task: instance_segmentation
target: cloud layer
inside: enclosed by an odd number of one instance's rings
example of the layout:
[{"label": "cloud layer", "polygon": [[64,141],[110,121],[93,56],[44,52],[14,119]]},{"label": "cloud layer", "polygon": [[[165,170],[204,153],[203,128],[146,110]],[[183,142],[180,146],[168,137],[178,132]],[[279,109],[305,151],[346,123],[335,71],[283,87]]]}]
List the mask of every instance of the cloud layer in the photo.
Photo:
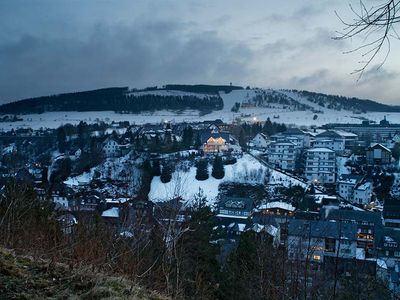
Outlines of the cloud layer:
[{"label": "cloud layer", "polygon": [[346,9],[341,1],[322,1],[317,4],[310,1],[289,1],[285,4],[280,5],[259,1],[245,5],[240,1],[182,1],[175,0],[138,2],[134,1],[56,1],[42,0],[37,2],[18,0],[3,0],[0,7],[0,103],[27,97],[113,86],[140,87],[170,83],[182,83],[239,84],[265,87],[307,89],[316,91],[375,99],[390,103],[396,103],[400,90],[398,83],[399,58],[391,58],[381,70],[372,67],[359,82],[349,73],[358,66],[356,54],[345,55],[341,53],[354,45],[335,41],[331,39],[339,25],[333,13],[335,7]]}]

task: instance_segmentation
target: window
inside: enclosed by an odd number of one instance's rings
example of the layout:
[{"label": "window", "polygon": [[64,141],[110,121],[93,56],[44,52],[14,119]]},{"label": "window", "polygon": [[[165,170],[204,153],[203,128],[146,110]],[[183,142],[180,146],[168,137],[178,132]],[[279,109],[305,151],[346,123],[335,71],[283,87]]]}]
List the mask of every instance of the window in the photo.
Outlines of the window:
[{"label": "window", "polygon": [[321,259],[321,256],[319,255],[313,255],[313,260],[318,261],[322,260]]}]

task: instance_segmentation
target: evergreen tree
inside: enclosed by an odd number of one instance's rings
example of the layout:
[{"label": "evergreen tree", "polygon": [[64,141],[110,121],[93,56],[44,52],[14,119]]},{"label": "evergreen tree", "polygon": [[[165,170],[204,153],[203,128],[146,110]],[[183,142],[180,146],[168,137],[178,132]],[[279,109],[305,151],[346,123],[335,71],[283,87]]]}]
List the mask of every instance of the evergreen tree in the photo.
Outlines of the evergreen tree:
[{"label": "evergreen tree", "polygon": [[193,142],[193,130],[191,126],[187,126],[183,131],[182,140],[183,144],[185,147],[189,147],[192,146]]},{"label": "evergreen tree", "polygon": [[195,178],[200,181],[206,180],[209,178],[208,169],[208,164],[207,160],[203,159],[201,161],[200,159],[197,163],[196,177]]},{"label": "evergreen tree", "polygon": [[41,181],[44,186],[47,186],[48,182],[48,169],[49,168],[45,167],[42,169],[41,176]]},{"label": "evergreen tree", "polygon": [[198,148],[202,146],[201,139],[199,134],[197,134],[196,137],[195,143],[195,147]]},{"label": "evergreen tree", "polygon": [[60,126],[57,130],[57,141],[58,149],[60,153],[64,153],[66,149],[66,135],[65,130],[63,126]]},{"label": "evergreen tree", "polygon": [[191,217],[185,226],[191,229],[182,236],[180,246],[178,249],[181,260],[182,287],[186,299],[216,299],[216,295],[218,287],[219,266],[216,259],[218,252],[218,246],[209,242],[214,238],[212,236],[213,232],[214,222],[213,214],[211,210],[208,206],[204,205],[196,208],[193,212]]},{"label": "evergreen tree", "polygon": [[217,155],[214,160],[213,164],[212,173],[211,175],[215,178],[217,179],[221,179],[224,177],[225,173],[223,162],[221,156]]},{"label": "evergreen tree", "polygon": [[86,123],[81,121],[78,125],[77,127],[78,139],[78,145],[79,147],[83,152],[84,148],[85,142],[87,134],[87,125]]},{"label": "evergreen tree", "polygon": [[242,148],[246,148],[245,130],[243,128],[240,130],[239,139],[239,144]]},{"label": "evergreen tree", "polygon": [[152,170],[152,175],[155,176],[160,176],[161,174],[160,161],[158,159],[153,161]]},{"label": "evergreen tree", "polygon": [[165,164],[162,169],[162,170],[161,174],[160,179],[162,183],[167,183],[171,181],[172,177],[172,169],[170,165],[169,164]]},{"label": "evergreen tree", "polygon": [[152,167],[150,161],[147,159],[146,159],[143,164],[143,169],[145,173],[152,174]]}]

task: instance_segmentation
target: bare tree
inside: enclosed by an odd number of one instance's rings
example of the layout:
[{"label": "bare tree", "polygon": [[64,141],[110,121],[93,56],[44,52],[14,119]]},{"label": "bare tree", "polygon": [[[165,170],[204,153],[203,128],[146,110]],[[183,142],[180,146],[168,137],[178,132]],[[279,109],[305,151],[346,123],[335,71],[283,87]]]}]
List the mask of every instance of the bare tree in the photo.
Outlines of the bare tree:
[{"label": "bare tree", "polygon": [[364,1],[360,0],[359,5],[357,9],[350,4],[350,8],[355,17],[349,21],[344,20],[337,12],[335,12],[338,17],[345,27],[340,31],[337,32],[336,40],[347,40],[356,37],[363,37],[363,44],[345,53],[361,52],[362,60],[360,61],[361,67],[354,70],[353,73],[359,73],[359,80],[367,68],[380,52],[384,51],[384,57],[378,65],[378,69],[384,64],[391,50],[391,39],[396,39],[400,40],[400,37],[396,30],[396,26],[400,21],[400,0],[381,0],[379,5],[367,6]]}]

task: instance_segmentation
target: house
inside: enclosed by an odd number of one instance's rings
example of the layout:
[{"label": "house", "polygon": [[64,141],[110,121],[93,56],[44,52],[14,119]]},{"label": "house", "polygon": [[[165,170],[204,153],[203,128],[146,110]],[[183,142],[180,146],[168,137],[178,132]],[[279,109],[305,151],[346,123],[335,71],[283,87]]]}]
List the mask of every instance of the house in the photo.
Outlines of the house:
[{"label": "house", "polygon": [[117,141],[112,138],[107,138],[103,145],[103,152],[107,158],[116,157],[120,156],[120,146]]},{"label": "house", "polygon": [[352,202],[355,204],[361,204],[365,205],[371,202],[372,192],[373,189],[372,184],[370,181],[366,181],[362,183],[357,185],[354,190],[354,193]]},{"label": "house", "polygon": [[269,139],[268,138],[265,134],[261,133],[258,133],[253,139],[249,141],[248,145],[253,148],[262,150],[266,149],[269,143]]},{"label": "house", "polygon": [[55,209],[60,210],[72,210],[73,206],[74,206],[73,201],[73,189],[69,188],[63,184],[57,184],[53,189],[50,197],[52,201],[55,205]]},{"label": "house", "polygon": [[221,137],[216,138],[210,137],[203,145],[203,150],[205,154],[222,153],[228,151],[228,146],[226,140]]},{"label": "house", "polygon": [[383,207],[382,218],[383,225],[388,228],[391,228],[396,230],[400,230],[400,201],[396,199],[392,199],[388,198],[390,199],[386,199]]},{"label": "house", "polygon": [[273,202],[268,202],[264,204],[259,205],[256,209],[256,210],[261,212],[264,215],[273,216],[277,219],[283,218],[284,220],[288,217],[293,217],[294,215],[294,211],[297,209],[289,203],[280,201],[271,201]]},{"label": "house", "polygon": [[333,150],[326,148],[313,148],[306,151],[306,160],[305,175],[307,180],[319,182],[323,184],[335,183],[336,161],[335,157],[335,153]]},{"label": "house", "polygon": [[78,224],[77,220],[74,215],[70,213],[65,213],[67,214],[62,214],[61,216],[57,217],[57,221],[59,222],[61,229],[64,234],[71,234],[74,230],[77,224]]},{"label": "house", "polygon": [[361,184],[362,180],[363,181],[364,177],[360,175],[348,174],[344,174],[339,177],[339,178],[337,182],[337,193],[343,198],[349,201],[352,201],[354,196],[354,191],[357,185]]},{"label": "house", "polygon": [[381,144],[377,143],[368,148],[366,152],[366,160],[368,165],[386,165],[391,163],[392,154],[390,149],[389,149]]},{"label": "house", "polygon": [[393,267],[396,262],[400,262],[400,231],[388,228],[384,228],[378,235],[376,244],[377,250],[377,257],[383,259],[389,267]]},{"label": "house", "polygon": [[154,203],[150,201],[146,200],[135,199],[132,203],[132,207],[134,211],[134,214],[135,224],[143,225],[150,224],[153,220]]},{"label": "house", "polygon": [[295,168],[295,163],[296,155],[295,144],[291,142],[273,142],[268,145],[267,151],[268,155],[268,161],[273,165],[278,168],[280,168],[284,170],[288,170],[293,171]]},{"label": "house", "polygon": [[243,220],[247,219],[251,216],[254,205],[254,200],[250,198],[228,197],[223,197],[218,204],[218,212],[217,217],[220,218],[234,219]]},{"label": "house", "polygon": [[101,216],[105,221],[106,223],[115,228],[115,229],[119,227],[120,223],[120,208],[118,207],[112,207],[102,212]]},{"label": "house", "polygon": [[230,150],[230,144],[231,140],[229,132],[222,131],[215,125],[210,125],[207,129],[203,129],[198,133],[199,135],[200,141],[202,145],[202,148],[205,154],[210,154],[221,153],[226,152]]},{"label": "house", "polygon": [[288,256],[289,260],[311,261],[313,263],[323,263],[326,256],[327,257],[349,258],[352,259],[356,258],[357,248],[357,225],[341,222],[319,221],[314,221],[291,219],[288,225]]},{"label": "house", "polygon": [[79,205],[78,210],[84,212],[94,212],[100,209],[101,209],[101,207],[105,206],[105,201],[104,197],[100,194],[85,194],[80,196],[78,201]]},{"label": "house", "polygon": [[256,209],[252,217],[252,224],[248,227],[255,232],[264,231],[268,232],[269,235],[273,237],[273,241],[276,246],[280,245],[285,246],[287,239],[287,223],[282,223],[278,222],[276,217],[280,217],[273,215],[267,215]]},{"label": "house", "polygon": [[328,221],[333,220],[338,222],[342,222],[352,224],[356,224],[357,228],[357,248],[365,249],[365,254],[372,257],[376,255],[375,250],[376,245],[377,247],[378,240],[383,227],[381,223],[381,215],[379,212],[361,211],[341,209],[323,209],[320,214],[323,219]]}]

